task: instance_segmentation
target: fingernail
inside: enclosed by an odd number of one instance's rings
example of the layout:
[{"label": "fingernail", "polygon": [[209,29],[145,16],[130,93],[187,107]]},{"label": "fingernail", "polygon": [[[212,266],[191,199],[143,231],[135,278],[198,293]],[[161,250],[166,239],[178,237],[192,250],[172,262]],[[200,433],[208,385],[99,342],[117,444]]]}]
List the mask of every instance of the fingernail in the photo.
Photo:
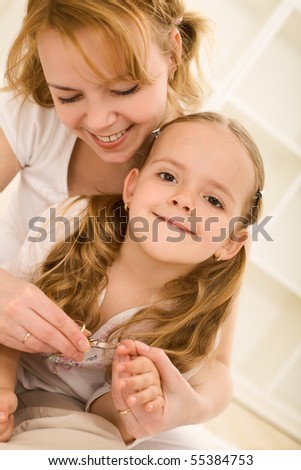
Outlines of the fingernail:
[{"label": "fingernail", "polygon": [[88,340],[81,339],[78,343],[78,347],[80,351],[85,352],[89,350],[90,349],[90,345],[88,341]]},{"label": "fingernail", "polygon": [[119,386],[120,384],[120,389],[124,389],[126,386],[126,382],[123,380],[121,380]]},{"label": "fingernail", "polygon": [[0,422],[4,422],[7,421],[7,413],[5,412],[1,412],[0,410]]},{"label": "fingernail", "polygon": [[126,348],[126,346],[124,344],[120,343],[119,345],[118,343],[117,349],[120,350],[125,350]]},{"label": "fingernail", "polygon": [[137,402],[137,398],[134,396],[130,396],[129,398],[131,405],[133,405]]},{"label": "fingernail", "polygon": [[84,356],[83,353],[77,352],[72,356],[72,359],[76,362],[82,362],[84,360]]},{"label": "fingernail", "polygon": [[140,341],[136,340],[135,342],[137,348],[137,346],[141,349],[145,351],[149,351],[150,349],[150,347],[146,344]]}]

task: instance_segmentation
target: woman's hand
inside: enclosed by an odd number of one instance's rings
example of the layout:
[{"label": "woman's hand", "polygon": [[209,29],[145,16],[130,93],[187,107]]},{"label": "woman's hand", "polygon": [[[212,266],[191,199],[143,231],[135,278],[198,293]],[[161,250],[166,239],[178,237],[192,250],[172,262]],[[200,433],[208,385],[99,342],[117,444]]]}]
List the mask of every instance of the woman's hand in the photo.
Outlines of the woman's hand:
[{"label": "woman's hand", "polygon": [[48,353],[59,352],[77,361],[83,360],[83,352],[90,348],[89,342],[73,320],[69,317],[48,298],[42,291],[32,284],[23,280],[14,277],[5,271],[0,269],[0,343],[12,348],[22,351],[31,352],[41,352]]},{"label": "woman's hand", "polygon": [[9,440],[13,432],[14,426],[14,422],[13,415],[17,408],[18,400],[16,394],[10,390],[0,389],[0,442],[5,442]]},{"label": "woman's hand", "polygon": [[190,413],[186,413],[185,408],[192,410],[196,402],[196,394],[190,385],[173,365],[165,353],[157,348],[150,348],[140,341],[123,340],[116,350],[116,357],[113,362],[112,381],[112,397],[115,406],[123,420],[129,434],[137,438],[155,434],[190,422],[188,417]]}]

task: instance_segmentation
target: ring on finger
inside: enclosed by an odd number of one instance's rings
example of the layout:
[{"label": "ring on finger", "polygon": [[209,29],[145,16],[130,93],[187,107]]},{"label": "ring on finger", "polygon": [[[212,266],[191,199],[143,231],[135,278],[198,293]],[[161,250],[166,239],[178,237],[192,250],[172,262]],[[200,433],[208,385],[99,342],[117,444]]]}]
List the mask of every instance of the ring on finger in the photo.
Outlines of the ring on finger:
[{"label": "ring on finger", "polygon": [[27,332],[24,337],[22,341],[24,344],[26,342],[31,335],[31,333],[29,332]]},{"label": "ring on finger", "polygon": [[133,411],[129,408],[128,408],[124,410],[117,410],[117,411],[120,415],[124,415]]}]

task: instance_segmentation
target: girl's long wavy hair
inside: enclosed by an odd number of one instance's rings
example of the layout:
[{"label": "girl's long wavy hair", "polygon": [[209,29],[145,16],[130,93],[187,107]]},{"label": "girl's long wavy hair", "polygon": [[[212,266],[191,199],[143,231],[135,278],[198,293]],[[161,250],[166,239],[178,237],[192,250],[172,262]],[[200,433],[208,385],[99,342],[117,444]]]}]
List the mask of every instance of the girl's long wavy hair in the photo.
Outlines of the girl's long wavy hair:
[{"label": "girl's long wavy hair", "polygon": [[[214,348],[217,332],[227,317],[239,288],[245,265],[246,255],[244,246],[232,259],[217,262],[211,258],[201,263],[185,276],[173,280],[164,286],[164,297],[158,302],[142,309],[111,333],[111,337],[140,339],[150,345],[162,348],[181,372],[191,369]],[[36,284],[67,313],[74,319],[83,321],[92,332],[100,321],[99,296],[107,283],[107,271],[117,256],[125,237],[127,222],[127,215],[120,195],[97,195],[89,198],[78,229],[68,240],[58,243],[51,251],[37,273]],[[258,148],[249,134],[240,124],[217,113],[204,112],[176,119],[164,126],[161,131],[175,122],[204,121],[227,128],[246,149],[254,167],[255,181],[254,190],[246,204],[241,225],[245,227],[257,222],[262,203],[261,192],[264,182],[264,172],[262,160]]]},{"label": "girl's long wavy hair", "polygon": [[[102,79],[108,80],[109,77],[103,76],[90,59],[76,35],[77,31],[84,29],[89,30],[103,52],[107,54],[109,70],[115,81],[132,81],[144,85],[151,83],[146,67],[146,62],[150,40],[154,40],[163,53],[171,52],[178,67],[173,78],[169,83],[168,100],[172,107],[179,111],[183,111],[181,102],[190,113],[198,109],[208,89],[208,84],[200,65],[199,56],[200,46],[211,43],[211,30],[209,21],[196,13],[186,11],[183,0],[27,0],[27,11],[22,27],[11,48],[7,59],[6,80],[9,88],[26,97],[32,96],[35,102],[45,107],[53,107],[53,101],[44,76],[37,48],[37,38],[40,32],[51,29],[58,31],[62,37],[71,40],[93,72]],[[183,48],[181,57],[177,52],[169,36],[175,26],[179,29],[182,39]],[[193,64],[197,64],[198,78],[192,71]],[[137,31],[142,39],[137,41]],[[117,57],[114,64],[113,57]],[[101,43],[106,39],[105,44]]]}]

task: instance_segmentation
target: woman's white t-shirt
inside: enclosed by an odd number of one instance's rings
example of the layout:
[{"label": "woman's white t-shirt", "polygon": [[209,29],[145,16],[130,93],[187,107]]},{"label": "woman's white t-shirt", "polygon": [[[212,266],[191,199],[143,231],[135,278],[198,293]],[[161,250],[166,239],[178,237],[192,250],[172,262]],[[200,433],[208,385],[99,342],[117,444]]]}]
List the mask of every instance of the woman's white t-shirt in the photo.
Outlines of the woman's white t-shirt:
[{"label": "woman's white t-shirt", "polygon": [[67,175],[69,162],[76,138],[61,122],[58,118],[54,108],[44,108],[27,99],[15,96],[11,92],[7,93],[0,93],[0,126],[23,169],[0,195],[0,267],[7,261],[13,258],[20,248],[31,226],[35,224],[37,219],[45,209],[56,202],[64,200],[68,195]]}]

